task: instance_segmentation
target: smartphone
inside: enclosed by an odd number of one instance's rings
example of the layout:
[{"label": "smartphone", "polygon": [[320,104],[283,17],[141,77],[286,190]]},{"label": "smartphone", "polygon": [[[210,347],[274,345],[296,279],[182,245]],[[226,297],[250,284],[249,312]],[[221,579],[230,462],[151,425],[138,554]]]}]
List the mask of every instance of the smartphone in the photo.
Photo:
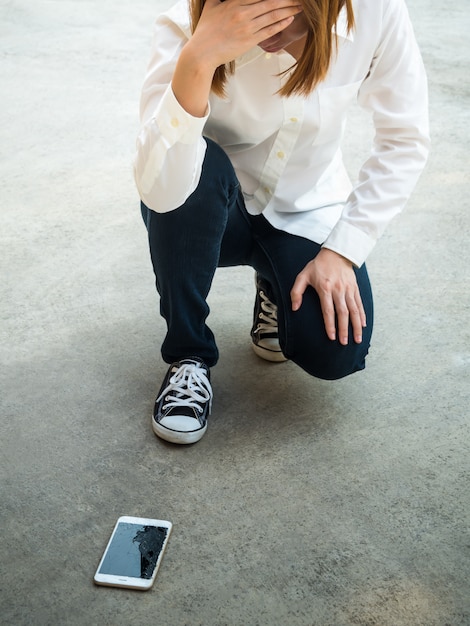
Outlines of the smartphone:
[{"label": "smartphone", "polygon": [[172,523],[168,521],[127,516],[122,516],[118,520],[94,576],[94,582],[99,585],[111,586],[142,590],[148,590],[154,583],[172,528]]}]

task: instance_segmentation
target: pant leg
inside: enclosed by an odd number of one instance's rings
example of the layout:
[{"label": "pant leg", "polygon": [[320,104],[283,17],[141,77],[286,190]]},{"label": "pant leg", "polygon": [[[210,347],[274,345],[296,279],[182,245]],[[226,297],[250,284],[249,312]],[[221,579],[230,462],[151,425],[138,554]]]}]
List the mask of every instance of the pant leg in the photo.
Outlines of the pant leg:
[{"label": "pant leg", "polygon": [[273,297],[278,307],[279,340],[284,354],[310,374],[319,378],[331,380],[341,378],[364,368],[371,338],[373,322],[373,303],[371,287],[365,265],[355,271],[367,319],[367,326],[363,332],[363,342],[357,345],[352,338],[352,330],[350,326],[350,339],[347,346],[342,346],[338,340],[333,341],[328,338],[325,330],[319,297],[314,288],[308,287],[304,295],[302,305],[299,311],[293,312],[291,308],[290,291],[297,275],[320,251],[321,246],[307,239],[278,230],[271,226],[263,216],[250,217],[253,226],[254,236],[257,242],[254,266],[271,285]]},{"label": "pant leg", "polygon": [[[167,323],[167,332],[161,348],[163,360],[169,363],[188,356],[200,356],[210,368],[218,361],[218,351],[213,333],[206,323],[209,310],[206,300],[219,261],[226,265],[244,264],[251,248],[251,238],[247,221],[240,218],[239,204],[242,200],[238,181],[230,161],[224,151],[211,140],[207,140],[207,148],[199,186],[181,207],[166,213],[158,213],[150,210],[142,203],[142,212],[148,231],[150,252],[160,299],[160,310]],[[221,247],[223,240],[225,253],[221,259]],[[226,231],[230,231],[233,235],[227,238]]]}]

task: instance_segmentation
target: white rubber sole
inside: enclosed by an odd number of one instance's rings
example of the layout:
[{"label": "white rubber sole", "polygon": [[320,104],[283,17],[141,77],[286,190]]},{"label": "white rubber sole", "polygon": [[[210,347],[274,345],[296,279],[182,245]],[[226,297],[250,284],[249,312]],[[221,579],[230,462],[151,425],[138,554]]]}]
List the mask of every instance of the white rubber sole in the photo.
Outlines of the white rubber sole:
[{"label": "white rubber sole", "polygon": [[188,444],[192,444],[198,442],[204,435],[207,429],[207,424],[202,428],[195,431],[183,432],[169,429],[157,423],[153,417],[151,418],[152,424],[152,428],[155,435],[162,439],[171,443],[187,445]]}]

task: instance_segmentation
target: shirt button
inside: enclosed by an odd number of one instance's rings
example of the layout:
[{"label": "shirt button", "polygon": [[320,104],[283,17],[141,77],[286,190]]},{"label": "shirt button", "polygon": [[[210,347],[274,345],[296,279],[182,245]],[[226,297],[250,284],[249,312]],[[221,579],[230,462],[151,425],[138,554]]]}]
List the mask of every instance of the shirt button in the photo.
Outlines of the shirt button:
[{"label": "shirt button", "polygon": [[171,121],[171,126],[175,128],[177,128],[179,125],[179,120],[176,118],[172,118]]},{"label": "shirt button", "polygon": [[291,117],[290,120],[292,123],[296,123],[298,122],[298,118],[296,117]]},{"label": "shirt button", "polygon": [[285,155],[286,154],[282,151],[278,151],[277,153],[277,157],[280,159],[284,159]]},{"label": "shirt button", "polygon": [[270,194],[270,189],[268,187],[264,187],[264,190],[266,194]]},{"label": "shirt button", "polygon": [[266,59],[270,59],[272,55],[270,54],[272,53],[266,53],[265,56]]}]

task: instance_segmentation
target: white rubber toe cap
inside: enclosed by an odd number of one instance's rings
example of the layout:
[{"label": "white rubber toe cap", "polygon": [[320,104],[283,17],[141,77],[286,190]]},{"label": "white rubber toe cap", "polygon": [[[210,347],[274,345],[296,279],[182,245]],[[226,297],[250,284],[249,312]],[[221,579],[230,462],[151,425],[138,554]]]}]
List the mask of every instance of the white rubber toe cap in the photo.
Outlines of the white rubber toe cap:
[{"label": "white rubber toe cap", "polygon": [[169,442],[181,444],[190,444],[199,441],[205,433],[207,429],[207,424],[202,427],[197,419],[188,416],[180,415],[171,415],[161,419],[159,423],[152,417],[152,425],[154,433],[159,437]]}]

